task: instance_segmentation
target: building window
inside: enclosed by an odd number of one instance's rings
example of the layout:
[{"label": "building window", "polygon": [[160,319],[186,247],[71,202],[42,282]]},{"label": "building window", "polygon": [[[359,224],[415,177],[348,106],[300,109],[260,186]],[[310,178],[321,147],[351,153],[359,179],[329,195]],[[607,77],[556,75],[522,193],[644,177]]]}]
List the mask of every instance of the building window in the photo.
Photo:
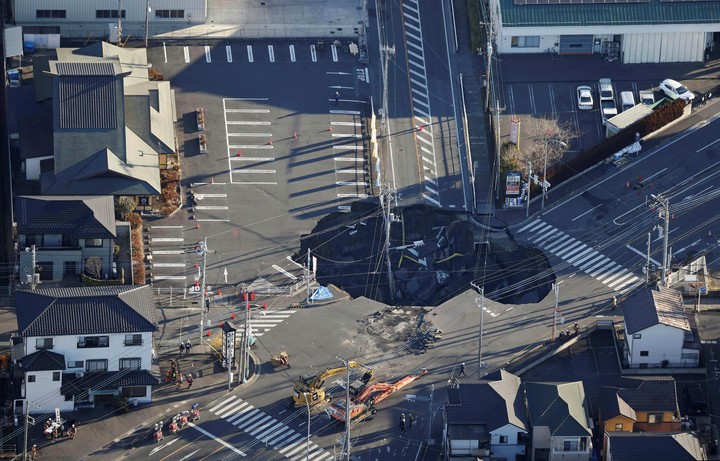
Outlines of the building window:
[{"label": "building window", "polygon": [[[118,19],[118,9],[112,9],[110,10],[96,10],[96,19]],[[121,18],[126,18],[126,10],[121,10]]]},{"label": "building window", "polygon": [[575,440],[563,440],[563,451],[578,451],[579,447],[579,443],[577,439]]},{"label": "building window", "polygon": [[33,245],[39,246],[43,246],[44,238],[43,234],[26,234],[25,237],[25,246],[30,247]]},{"label": "building window", "polygon": [[36,338],[36,349],[53,349],[53,338]]},{"label": "building window", "polygon": [[511,38],[511,48],[540,48],[540,36],[515,36]]},{"label": "building window", "polygon": [[686,360],[697,360],[698,358],[698,353],[694,352],[692,353],[682,353],[681,355],[681,359]]},{"label": "building window", "polygon": [[99,239],[85,239],[85,247],[90,248],[99,248],[103,246],[103,243],[102,239],[97,238]]},{"label": "building window", "polygon": [[141,345],[143,344],[142,335],[140,334],[127,334],[125,335],[124,344],[126,346],[136,346]]},{"label": "building window", "polygon": [[643,357],[648,357],[649,355],[649,351],[640,351],[640,356]]},{"label": "building window", "polygon": [[61,378],[61,373],[59,372],[53,372],[52,379],[55,382],[59,382]]},{"label": "building window", "polygon": [[119,360],[121,361],[119,366],[120,370],[128,369],[132,369],[139,370],[141,367],[141,359],[139,358],[123,358]]},{"label": "building window", "polygon": [[638,333],[639,334],[634,334],[633,337],[633,339],[641,339],[642,337],[642,335]]},{"label": "building window", "polygon": [[109,336],[86,336],[84,337],[79,337],[77,345],[78,348],[88,348],[109,347]]},{"label": "building window", "polygon": [[500,439],[499,443],[503,444],[507,444],[508,442],[508,437],[509,436],[501,435],[499,439]]},{"label": "building window", "polygon": [[62,19],[66,18],[66,10],[36,10],[36,19]]},{"label": "building window", "polygon": [[648,413],[648,423],[653,424],[655,424],[662,423],[663,415],[662,413]]},{"label": "building window", "polygon": [[107,371],[108,367],[108,359],[97,359],[93,360],[86,360],[86,372],[102,372]]},{"label": "building window", "polygon": [[122,387],[122,394],[127,397],[147,397],[147,390],[146,386],[130,386],[128,387]]},{"label": "building window", "polygon": [[159,9],[155,11],[156,18],[168,18],[183,19],[185,15],[184,14],[184,10],[163,10]]},{"label": "building window", "polygon": [[36,382],[36,376],[34,375],[27,375],[27,381],[28,383],[32,383]]},{"label": "building window", "polygon": [[616,423],[615,426],[615,431],[623,431],[623,424],[621,423]]},{"label": "building window", "polygon": [[82,361],[68,361],[67,364],[67,368],[84,368],[84,362]]}]

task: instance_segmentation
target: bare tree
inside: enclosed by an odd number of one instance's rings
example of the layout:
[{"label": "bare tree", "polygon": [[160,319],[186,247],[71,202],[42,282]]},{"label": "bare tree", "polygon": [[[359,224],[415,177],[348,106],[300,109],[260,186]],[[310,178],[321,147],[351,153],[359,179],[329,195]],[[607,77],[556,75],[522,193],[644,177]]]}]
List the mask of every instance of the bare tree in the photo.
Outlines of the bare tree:
[{"label": "bare tree", "polygon": [[518,158],[520,164],[527,168],[528,162],[532,162],[533,170],[541,174],[547,158],[547,170],[551,171],[563,157],[567,151],[573,139],[577,138],[579,134],[573,127],[571,122],[561,122],[556,118],[542,118],[534,117],[523,121],[522,131],[525,137],[521,140]]},{"label": "bare tree", "polygon": [[94,256],[86,259],[85,266],[87,272],[92,278],[98,279],[101,277],[102,265],[102,259],[98,257]]}]

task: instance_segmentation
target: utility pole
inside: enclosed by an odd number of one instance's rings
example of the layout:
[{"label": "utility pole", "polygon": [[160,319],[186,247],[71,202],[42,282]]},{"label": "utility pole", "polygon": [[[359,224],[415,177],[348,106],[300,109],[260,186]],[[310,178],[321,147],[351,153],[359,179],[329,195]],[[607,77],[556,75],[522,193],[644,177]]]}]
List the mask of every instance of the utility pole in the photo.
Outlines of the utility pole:
[{"label": "utility pole", "polygon": [[118,4],[117,25],[117,45],[118,47],[122,45],[122,0],[118,0]]},{"label": "utility pole", "polygon": [[552,330],[551,341],[554,342],[556,335],[556,321],[558,312],[559,300],[559,286],[556,282],[552,284],[555,297],[554,309],[553,310]]},{"label": "utility pole", "polygon": [[146,7],[145,28],[145,48],[149,47],[148,46],[149,30],[149,15],[151,10],[150,7],[150,0],[146,0]]},{"label": "utility pole", "polygon": [[651,232],[648,232],[647,251],[646,272],[646,283],[650,282],[649,281],[650,265],[650,254],[651,236]]},{"label": "utility pole", "polygon": [[310,248],[308,248],[307,253],[307,258],[305,270],[306,282],[306,304],[309,305],[310,303],[310,269],[311,253]]},{"label": "utility pole", "polygon": [[496,162],[495,166],[496,174],[495,184],[496,200],[499,200],[500,176],[500,148],[501,150],[500,141],[500,109],[499,100],[496,99],[495,114],[496,120],[494,129],[496,138],[495,142],[496,148]]},{"label": "utility pole", "polygon": [[310,408],[309,404],[310,398],[308,392],[303,393],[306,402],[307,420],[307,425],[306,448],[306,461],[309,461],[310,444],[311,426]]},{"label": "utility pole", "polygon": [[527,198],[526,217],[529,217],[530,197],[531,197],[532,169],[532,163],[528,161],[528,171],[527,192]]},{"label": "utility pole", "polygon": [[660,194],[656,195],[651,195],[651,196],[659,207],[658,217],[664,219],[663,248],[663,256],[662,279],[662,285],[666,287],[668,286],[667,282],[668,258],[668,249],[669,227],[670,216],[669,203],[669,199]]},{"label": "utility pole", "polygon": [[484,287],[479,287],[480,299],[476,298],[476,304],[480,309],[480,325],[479,329],[478,352],[478,380],[482,379],[482,370],[484,366],[482,359],[483,332],[484,324]]},{"label": "utility pole", "polygon": [[25,415],[24,428],[24,435],[23,456],[23,460],[27,460],[28,435],[29,425],[30,423],[35,424],[35,420],[29,415],[29,411],[30,405],[32,405],[39,408],[39,407],[28,400],[25,400],[25,410],[24,417]]},{"label": "utility pole", "polygon": [[242,383],[245,384],[247,380],[249,365],[249,352],[250,330],[250,294],[246,285],[244,287],[245,297],[244,295],[245,303],[245,313],[243,341],[243,367],[240,371],[242,374]]},{"label": "utility pole", "polygon": [[350,412],[350,392],[349,388],[350,384],[350,372],[349,361],[343,359],[336,355],[336,359],[342,362],[346,368],[346,381],[345,385],[346,393],[345,428],[345,432],[343,446],[342,461],[350,461],[350,419],[351,421]]},{"label": "utility pole", "polygon": [[199,251],[202,255],[202,263],[201,286],[201,302],[200,317],[199,332],[200,336],[199,340],[199,344],[202,344],[203,338],[204,328],[204,324],[206,305],[206,277],[207,255],[208,251],[207,244],[207,237],[205,237],[203,241],[199,243]]},{"label": "utility pole", "polygon": [[388,276],[388,284],[390,295],[390,300],[394,300],[395,288],[390,255],[390,246],[391,226],[392,222],[391,217],[391,209],[392,193],[385,185],[381,185],[380,198],[380,202],[383,214],[385,225],[385,237],[384,250],[386,261]]}]

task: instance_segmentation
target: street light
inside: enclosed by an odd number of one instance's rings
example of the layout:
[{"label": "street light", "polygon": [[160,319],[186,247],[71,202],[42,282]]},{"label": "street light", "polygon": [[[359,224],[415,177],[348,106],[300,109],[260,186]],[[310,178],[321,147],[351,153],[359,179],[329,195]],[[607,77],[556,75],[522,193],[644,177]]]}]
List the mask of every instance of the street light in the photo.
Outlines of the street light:
[{"label": "street light", "polygon": [[544,160],[543,177],[542,190],[543,192],[541,202],[541,210],[544,209],[545,197],[547,190],[547,183],[546,179],[547,167],[547,158],[549,149],[549,145],[551,142],[559,145],[564,148],[567,148],[567,144],[564,142],[556,139],[548,138],[545,144],[545,151]]}]

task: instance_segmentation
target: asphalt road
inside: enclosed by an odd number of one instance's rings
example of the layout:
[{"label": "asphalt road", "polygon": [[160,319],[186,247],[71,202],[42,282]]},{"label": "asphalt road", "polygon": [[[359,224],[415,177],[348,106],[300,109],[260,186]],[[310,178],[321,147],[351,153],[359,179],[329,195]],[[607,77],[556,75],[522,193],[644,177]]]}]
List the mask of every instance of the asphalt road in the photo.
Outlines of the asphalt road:
[{"label": "asphalt road", "polygon": [[692,129],[649,152],[644,152],[626,168],[608,174],[583,192],[563,200],[528,222],[514,228],[515,235],[527,243],[545,250],[555,266],[567,269],[573,275],[588,278],[601,283],[608,297],[618,294],[626,294],[645,281],[644,271],[647,259],[647,240],[650,233],[650,261],[655,268],[662,266],[663,239],[656,227],[664,224],[658,217],[658,207],[654,205],[653,195],[662,194],[670,200],[669,244],[673,262],[680,263],[719,244],[715,234],[720,231],[717,214],[706,212],[718,208],[717,186],[720,181],[720,162],[717,137],[718,118],[715,114]]},{"label": "asphalt road", "polygon": [[[371,180],[366,158],[367,133],[363,125],[369,112],[370,73],[344,47],[335,47],[328,43],[322,49],[310,41],[217,42],[211,46],[157,46],[149,50],[150,61],[171,83],[176,93],[177,109],[183,134],[181,140],[184,193],[192,190],[198,199],[173,218],[152,222],[149,242],[168,234],[183,241],[160,241],[156,248],[166,253],[153,256],[162,263],[153,272],[155,286],[188,286],[195,283],[196,261],[167,251],[180,250],[207,237],[211,252],[208,256],[207,283],[224,286],[227,269],[227,284],[250,283],[260,276],[266,285],[282,286],[296,283],[303,269],[286,259],[299,249],[299,236],[310,232],[319,217],[334,211],[343,211],[351,202],[371,194]],[[208,154],[199,153],[196,111],[201,106],[205,111]]]}]

